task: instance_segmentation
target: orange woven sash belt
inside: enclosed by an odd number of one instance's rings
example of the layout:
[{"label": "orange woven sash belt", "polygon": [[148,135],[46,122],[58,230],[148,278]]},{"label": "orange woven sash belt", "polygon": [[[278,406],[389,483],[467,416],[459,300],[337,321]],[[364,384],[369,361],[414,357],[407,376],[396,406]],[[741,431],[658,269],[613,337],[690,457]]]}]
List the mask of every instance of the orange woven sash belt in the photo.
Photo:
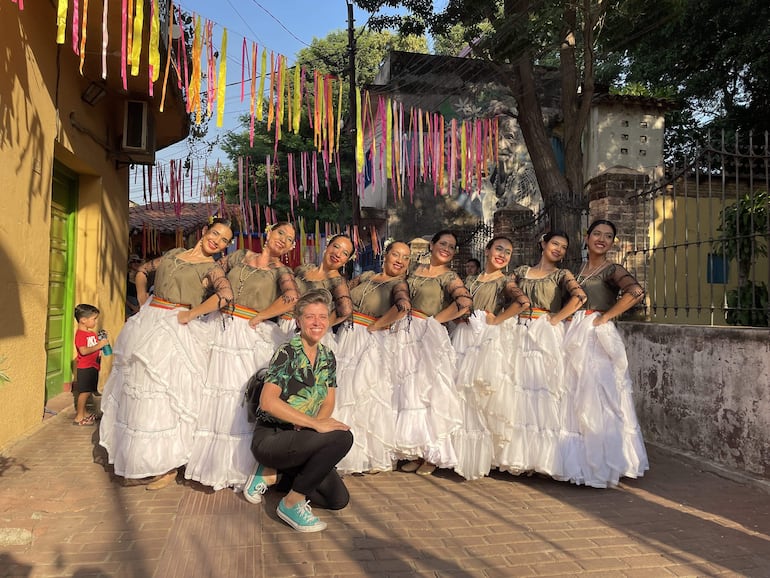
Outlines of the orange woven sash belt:
[{"label": "orange woven sash belt", "polygon": [[235,305],[233,310],[232,315],[239,318],[249,320],[256,316],[259,312],[259,311],[239,305]]},{"label": "orange woven sash belt", "polygon": [[352,317],[353,323],[365,326],[369,326],[376,322],[377,318],[357,312],[354,312]]},{"label": "orange woven sash belt", "polygon": [[191,304],[186,304],[176,303],[165,300],[158,297],[153,296],[150,306],[153,307],[170,310],[182,307],[181,308],[191,309]]},{"label": "orange woven sash belt", "polygon": [[418,310],[412,309],[411,311],[411,315],[413,318],[426,319],[429,317],[428,315],[423,312]]},{"label": "orange woven sash belt", "polygon": [[542,316],[550,313],[550,311],[545,309],[539,308],[532,308],[525,313],[524,312],[519,314],[519,317],[525,319],[536,319]]},{"label": "orange woven sash belt", "polygon": [[[585,309],[587,310],[583,310],[586,316],[595,313],[604,313],[604,311],[591,309]],[[566,320],[567,321],[572,321],[574,316],[574,314],[569,316]]]}]

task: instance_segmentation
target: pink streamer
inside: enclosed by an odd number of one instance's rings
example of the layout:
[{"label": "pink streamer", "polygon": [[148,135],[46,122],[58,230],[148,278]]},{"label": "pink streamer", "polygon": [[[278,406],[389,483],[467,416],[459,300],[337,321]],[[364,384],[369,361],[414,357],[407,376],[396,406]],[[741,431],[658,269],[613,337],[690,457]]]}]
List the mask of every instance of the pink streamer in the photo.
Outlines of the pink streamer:
[{"label": "pink streamer", "polygon": [[73,51],[76,55],[80,56],[79,47],[79,0],[73,0],[72,40],[72,45]]},{"label": "pink streamer", "polygon": [[121,45],[121,77],[123,81],[123,89],[127,91],[127,8],[127,0],[122,0]]}]

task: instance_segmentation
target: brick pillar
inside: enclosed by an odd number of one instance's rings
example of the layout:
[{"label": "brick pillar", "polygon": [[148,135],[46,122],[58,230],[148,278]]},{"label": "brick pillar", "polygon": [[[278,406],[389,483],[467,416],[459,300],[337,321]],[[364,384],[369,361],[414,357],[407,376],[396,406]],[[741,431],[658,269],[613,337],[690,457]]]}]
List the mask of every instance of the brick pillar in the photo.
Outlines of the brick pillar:
[{"label": "brick pillar", "polygon": [[586,194],[589,201],[589,213],[588,224],[597,219],[608,219],[616,225],[618,238],[614,249],[607,254],[610,260],[621,264],[633,274],[643,287],[647,286],[645,261],[647,256],[644,250],[649,247],[649,218],[645,211],[644,199],[638,196],[649,180],[647,176],[632,170],[618,167],[604,172],[587,183]]}]

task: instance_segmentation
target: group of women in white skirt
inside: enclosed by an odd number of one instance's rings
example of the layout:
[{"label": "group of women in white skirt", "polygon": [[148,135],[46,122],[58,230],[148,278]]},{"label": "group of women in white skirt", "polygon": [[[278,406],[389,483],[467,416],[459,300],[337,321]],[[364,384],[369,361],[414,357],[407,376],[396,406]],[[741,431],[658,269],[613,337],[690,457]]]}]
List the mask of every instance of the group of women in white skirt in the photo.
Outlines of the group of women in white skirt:
[{"label": "group of women in white skirt", "polygon": [[[436,468],[450,468],[469,480],[484,476],[493,468],[514,473],[539,472],[560,480],[600,487],[615,486],[621,476],[638,477],[649,467],[635,412],[623,343],[611,320],[643,299],[643,289],[624,268],[605,260],[617,232],[611,222],[599,220],[590,226],[586,240],[589,257],[577,277],[558,267],[569,242],[565,234],[553,232],[543,236],[541,262],[505,273],[514,247],[509,239],[497,236],[487,244],[485,270],[464,281],[449,268],[457,250],[457,236],[446,230],[433,236],[426,262],[410,266],[410,246],[397,240],[385,248],[381,272],[367,271],[348,282],[340,271],[354,255],[352,240],[343,234],[329,239],[320,265],[302,265],[292,272],[280,259],[295,246],[295,226],[282,222],[270,227],[260,252],[242,249],[214,261],[233,239],[229,224],[215,221],[204,230],[200,240],[191,250],[175,249],[139,267],[136,285],[141,311],[127,321],[115,344],[112,370],[104,389],[100,439],[117,476],[148,481],[148,490],[166,487],[183,470],[185,478],[216,488],[242,489],[258,467],[250,449],[253,425],[248,421],[244,392],[251,375],[267,366],[276,348],[296,332],[291,313],[298,297],[313,288],[328,288],[335,303],[330,323],[338,328],[321,341],[335,352],[337,366],[336,419],[350,426],[355,443],[337,466],[338,473],[372,473],[394,469],[428,475]],[[148,277],[154,274],[154,292],[148,296]]]}]

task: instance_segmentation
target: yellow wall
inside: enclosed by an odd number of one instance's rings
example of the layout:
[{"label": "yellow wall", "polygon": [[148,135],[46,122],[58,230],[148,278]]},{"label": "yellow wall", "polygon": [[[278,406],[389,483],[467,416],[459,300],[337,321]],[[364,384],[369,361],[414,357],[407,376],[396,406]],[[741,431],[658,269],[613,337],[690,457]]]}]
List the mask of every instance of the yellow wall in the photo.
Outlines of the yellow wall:
[{"label": "yellow wall", "polygon": [[[89,81],[78,73],[78,62],[69,45],[58,47],[55,42],[55,5],[50,2],[27,2],[23,12],[10,2],[0,6],[0,140],[0,283],[0,357],[7,358],[0,365],[12,382],[0,385],[0,448],[41,421],[44,405],[46,356],[45,349],[48,288],[50,201],[54,159],[79,174],[77,217],[75,302],[91,302],[102,310],[101,323],[114,337],[122,326],[128,230],[128,179],[125,165],[118,170],[105,149],[114,131],[117,104],[106,98],[92,108],[79,98]],[[91,135],[74,128],[73,119]]]},{"label": "yellow wall", "polygon": [[[737,267],[734,261],[729,265],[728,284],[710,284],[707,280],[707,256],[715,251],[709,239],[717,239],[720,234],[717,230],[723,205],[721,197],[709,198],[704,196],[700,198],[664,195],[655,199],[655,217],[649,231],[650,246],[656,249],[650,253],[647,292],[652,322],[726,325],[723,309],[725,292],[737,286]],[[759,281],[768,279],[767,260],[757,265],[756,276]]]}]

